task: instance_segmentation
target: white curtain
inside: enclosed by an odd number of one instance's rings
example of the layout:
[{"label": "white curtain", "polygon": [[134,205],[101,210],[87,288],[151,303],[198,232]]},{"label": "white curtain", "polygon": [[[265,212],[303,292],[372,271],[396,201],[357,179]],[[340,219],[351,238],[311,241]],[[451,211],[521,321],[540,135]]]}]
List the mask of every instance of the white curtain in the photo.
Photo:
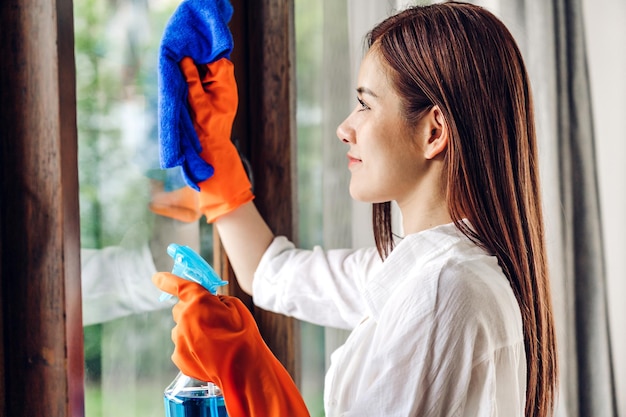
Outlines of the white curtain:
[{"label": "white curtain", "polygon": [[618,410],[618,415],[626,416],[626,333],[626,325],[624,321],[626,314],[626,255],[626,219],[624,215],[626,211],[626,143],[625,139],[626,125],[626,18],[626,2],[619,0],[583,0],[583,14],[586,31],[587,50],[595,131],[601,214],[603,221],[603,228],[608,296],[607,296]]}]

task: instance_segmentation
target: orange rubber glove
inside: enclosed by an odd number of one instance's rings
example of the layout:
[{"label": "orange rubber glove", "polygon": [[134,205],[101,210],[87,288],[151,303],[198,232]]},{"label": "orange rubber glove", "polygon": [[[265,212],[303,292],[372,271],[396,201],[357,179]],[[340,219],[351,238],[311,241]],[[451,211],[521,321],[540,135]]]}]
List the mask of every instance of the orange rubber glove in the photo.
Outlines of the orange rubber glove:
[{"label": "orange rubber glove", "polygon": [[151,200],[149,204],[150,210],[156,214],[189,223],[196,221],[200,218],[202,214],[199,210],[199,193],[191,188],[187,186],[171,191],[164,191],[163,182],[154,180],[151,183]]},{"label": "orange rubber glove", "polygon": [[217,218],[232,211],[241,205],[250,201],[254,198],[249,180],[236,148],[231,140],[232,125],[237,109],[238,101],[237,88],[234,76],[234,67],[231,61],[226,58],[222,58],[214,62],[197,67],[191,58],[185,57],[179,63],[188,85],[188,99],[196,132],[202,148],[200,156],[214,168],[214,175],[199,184],[200,189],[199,204],[200,211],[206,215],[207,222],[211,223]]},{"label": "orange rubber glove", "polygon": [[172,338],[175,344],[172,360],[185,375],[204,381],[212,382],[220,388],[224,396],[226,408],[230,417],[310,417],[305,404],[296,386],[287,371],[269,349],[261,337],[253,317],[247,308],[238,298],[212,294],[200,285],[167,272],[158,272],[152,279],[155,285],[163,291],[178,297],[179,301],[174,306],[172,312],[176,325],[172,331]]}]

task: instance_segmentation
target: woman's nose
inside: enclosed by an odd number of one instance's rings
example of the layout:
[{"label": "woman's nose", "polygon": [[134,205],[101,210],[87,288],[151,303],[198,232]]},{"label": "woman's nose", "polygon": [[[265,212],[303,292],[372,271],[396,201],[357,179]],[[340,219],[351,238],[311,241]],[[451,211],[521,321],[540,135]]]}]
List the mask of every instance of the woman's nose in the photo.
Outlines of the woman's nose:
[{"label": "woman's nose", "polygon": [[354,143],[354,129],[350,127],[349,122],[349,116],[336,128],[336,134],[339,139],[340,140],[345,143]]}]

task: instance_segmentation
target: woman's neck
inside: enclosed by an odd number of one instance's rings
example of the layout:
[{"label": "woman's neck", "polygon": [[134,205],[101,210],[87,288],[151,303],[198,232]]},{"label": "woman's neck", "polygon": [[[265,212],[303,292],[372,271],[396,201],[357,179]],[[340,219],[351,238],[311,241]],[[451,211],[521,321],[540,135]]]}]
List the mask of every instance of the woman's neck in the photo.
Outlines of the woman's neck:
[{"label": "woman's neck", "polygon": [[431,197],[426,199],[418,197],[402,202],[397,202],[402,214],[402,218],[403,234],[406,235],[420,232],[439,225],[451,223],[452,219],[449,213],[447,203],[444,197],[436,194],[425,194]]}]

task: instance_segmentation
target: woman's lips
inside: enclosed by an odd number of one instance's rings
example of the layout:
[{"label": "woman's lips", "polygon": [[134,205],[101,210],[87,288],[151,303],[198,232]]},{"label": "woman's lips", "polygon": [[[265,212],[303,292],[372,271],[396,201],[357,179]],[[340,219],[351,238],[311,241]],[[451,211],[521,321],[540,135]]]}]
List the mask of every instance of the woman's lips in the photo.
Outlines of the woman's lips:
[{"label": "woman's lips", "polygon": [[361,159],[355,157],[349,154],[347,155],[348,159],[348,167],[350,168],[362,162]]}]

